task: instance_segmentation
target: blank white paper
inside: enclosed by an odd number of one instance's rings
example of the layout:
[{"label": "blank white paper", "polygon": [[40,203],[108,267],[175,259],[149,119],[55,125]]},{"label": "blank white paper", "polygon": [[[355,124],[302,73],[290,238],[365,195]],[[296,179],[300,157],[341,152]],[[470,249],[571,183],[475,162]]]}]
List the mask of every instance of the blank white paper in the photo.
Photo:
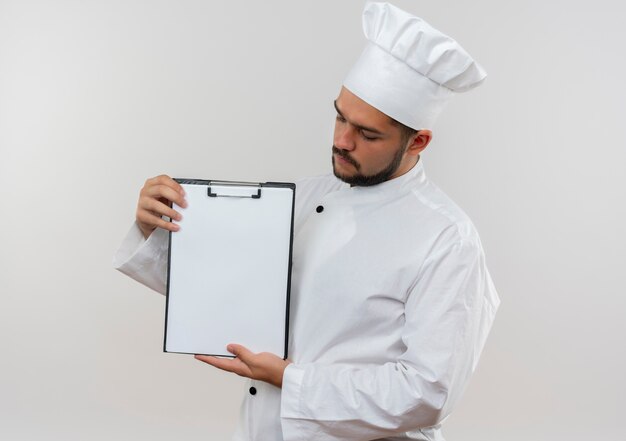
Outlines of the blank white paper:
[{"label": "blank white paper", "polygon": [[[286,357],[286,343],[290,260],[294,188],[261,186],[261,197],[257,199],[246,197],[208,197],[208,185],[182,184],[186,192],[187,208],[173,206],[184,217],[179,223],[180,231],[171,233],[166,324],[165,351],[197,354],[232,355],[225,350],[228,343],[242,344],[254,352],[269,352]],[[211,185],[211,190],[219,194],[240,195],[256,194],[257,187],[236,187]]]}]

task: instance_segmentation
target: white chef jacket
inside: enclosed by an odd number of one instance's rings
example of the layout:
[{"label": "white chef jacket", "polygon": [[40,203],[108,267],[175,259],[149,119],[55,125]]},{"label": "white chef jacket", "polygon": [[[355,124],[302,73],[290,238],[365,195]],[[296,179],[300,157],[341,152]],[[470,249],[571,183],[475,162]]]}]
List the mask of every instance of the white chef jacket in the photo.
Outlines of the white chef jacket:
[{"label": "white chef jacket", "polygon": [[[475,368],[500,301],[488,273],[479,237],[468,216],[425,176],[421,159],[407,174],[372,187],[350,187],[330,174],[297,182],[291,298],[289,357],[293,362],[285,370],[282,390],[266,383],[250,380],[257,393],[244,395],[235,441],[358,440],[443,440],[440,424],[457,402]],[[167,232],[157,229],[146,242],[135,224],[113,260],[116,268],[158,292],[165,293],[167,253]]]}]

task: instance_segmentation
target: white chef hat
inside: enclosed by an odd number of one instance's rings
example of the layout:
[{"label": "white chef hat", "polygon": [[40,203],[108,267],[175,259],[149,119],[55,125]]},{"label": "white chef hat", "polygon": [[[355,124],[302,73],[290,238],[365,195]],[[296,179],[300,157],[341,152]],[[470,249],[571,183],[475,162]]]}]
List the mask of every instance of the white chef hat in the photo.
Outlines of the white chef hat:
[{"label": "white chef hat", "polygon": [[435,29],[423,20],[387,3],[367,2],[363,14],[363,26],[365,35],[368,40],[366,47],[344,82],[345,87],[364,101],[396,120],[416,130],[431,128],[440,112],[454,92],[463,92],[478,86],[486,76],[486,72],[456,41]]}]

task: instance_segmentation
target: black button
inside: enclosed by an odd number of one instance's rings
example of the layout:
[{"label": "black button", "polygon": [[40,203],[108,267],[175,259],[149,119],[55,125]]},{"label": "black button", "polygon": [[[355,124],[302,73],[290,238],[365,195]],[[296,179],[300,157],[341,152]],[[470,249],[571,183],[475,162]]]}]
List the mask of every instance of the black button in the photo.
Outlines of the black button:
[{"label": "black button", "polygon": [[321,213],[324,209],[325,208],[321,205],[319,205],[318,207],[317,205],[316,211],[317,213]]},{"label": "black button", "polygon": [[249,392],[251,395],[255,395],[257,392],[256,388],[254,387],[250,387]]}]

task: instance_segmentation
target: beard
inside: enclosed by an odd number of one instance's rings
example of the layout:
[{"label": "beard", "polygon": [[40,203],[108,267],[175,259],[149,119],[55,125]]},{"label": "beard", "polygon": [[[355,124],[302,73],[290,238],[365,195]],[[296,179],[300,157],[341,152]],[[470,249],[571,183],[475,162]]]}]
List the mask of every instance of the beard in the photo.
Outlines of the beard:
[{"label": "beard", "polygon": [[361,165],[346,152],[333,145],[332,152],[343,158],[355,167],[357,173],[350,175],[344,175],[338,172],[335,166],[335,159],[334,155],[332,156],[333,172],[336,177],[344,182],[349,184],[352,186],[371,186],[379,184],[389,180],[393,176],[400,166],[402,161],[403,156],[406,150],[406,146],[404,147],[400,146],[387,166],[378,172],[370,175],[365,175],[360,172]]}]

